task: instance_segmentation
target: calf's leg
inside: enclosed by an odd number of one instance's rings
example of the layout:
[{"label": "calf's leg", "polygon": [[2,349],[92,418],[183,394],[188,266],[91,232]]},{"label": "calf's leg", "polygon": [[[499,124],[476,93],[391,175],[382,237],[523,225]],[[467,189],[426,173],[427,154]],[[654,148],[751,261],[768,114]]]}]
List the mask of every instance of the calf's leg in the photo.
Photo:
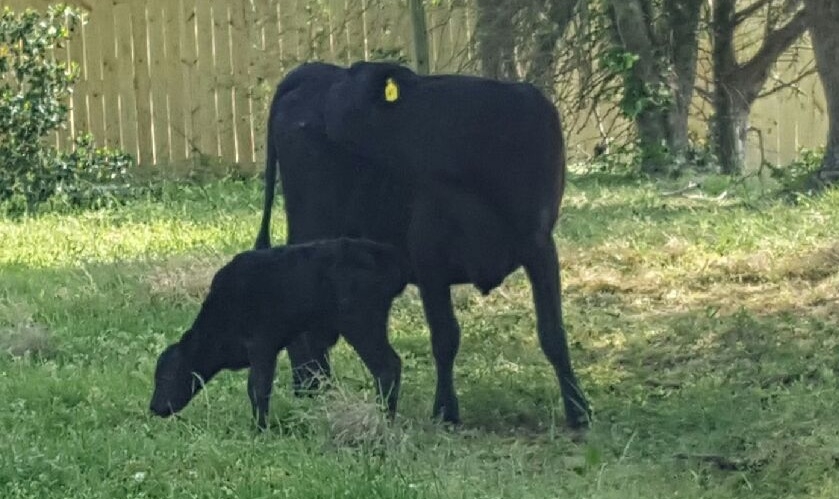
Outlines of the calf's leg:
[{"label": "calf's leg", "polygon": [[311,340],[317,333],[307,332],[298,336],[287,348],[292,370],[292,384],[295,395],[302,396],[317,390],[320,385],[320,380],[331,378],[331,368],[329,362],[328,347]]},{"label": "calf's leg", "polygon": [[569,354],[567,340],[562,317],[561,292],[558,258],[555,244],[550,234],[540,236],[524,253],[523,264],[531,284],[534,303],[536,309],[538,333],[541,346],[546,356],[553,365],[559,380],[567,421],[570,427],[582,427],[588,425],[590,417],[589,405],[573,371]]},{"label": "calf's leg", "polygon": [[277,352],[262,345],[253,345],[248,348],[250,367],[248,382],[248,393],[252,406],[253,415],[260,430],[267,429],[267,415],[270,403],[270,399],[275,372]]},{"label": "calf's leg", "polygon": [[[394,417],[397,407],[401,376],[401,359],[391,346],[387,338],[387,314],[385,313],[383,318],[371,321],[359,321],[348,326],[345,331],[344,336],[347,341],[356,351],[372,374],[378,395],[381,401],[385,403],[390,417]],[[366,326],[363,322],[367,322]]]},{"label": "calf's leg", "polygon": [[445,422],[456,424],[460,422],[458,402],[453,381],[453,367],[460,343],[460,330],[452,305],[450,288],[448,284],[439,284],[435,285],[420,283],[419,289],[427,322],[431,333],[432,349],[435,360],[437,373],[437,382],[432,417],[441,419]]}]

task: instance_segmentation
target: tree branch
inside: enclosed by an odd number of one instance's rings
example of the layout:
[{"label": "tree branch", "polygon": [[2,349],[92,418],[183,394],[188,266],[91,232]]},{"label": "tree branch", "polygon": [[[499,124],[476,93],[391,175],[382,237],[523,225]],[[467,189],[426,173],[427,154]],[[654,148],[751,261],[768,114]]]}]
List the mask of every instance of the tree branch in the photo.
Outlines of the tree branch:
[{"label": "tree branch", "polygon": [[696,87],[694,90],[703,100],[709,103],[713,102],[713,92],[706,89],[704,89],[700,87]]},{"label": "tree branch", "polygon": [[742,83],[747,84],[757,85],[757,88],[747,89],[745,84],[740,87],[744,90],[750,90],[755,95],[764,82],[769,69],[783,52],[787,50],[792,44],[797,39],[806,31],[805,11],[801,10],[786,25],[772,32],[767,34],[761,47],[758,51],[750,60],[739,67],[737,80]]},{"label": "tree branch", "polygon": [[525,76],[525,80],[535,84],[549,93],[553,93],[552,89],[554,82],[552,78],[556,62],[556,44],[564,35],[574,16],[579,0],[551,0],[547,6],[547,14],[549,22],[554,23],[551,30],[541,30],[535,34],[536,50]]},{"label": "tree branch", "polygon": [[759,0],[754,3],[740,11],[736,13],[733,20],[735,25],[739,25],[745,20],[754,14],[754,13],[773,1],[774,0]]},{"label": "tree branch", "polygon": [[[791,88],[798,84],[799,82],[812,75],[817,73],[817,69],[814,66],[801,71],[793,80],[784,82],[785,81],[779,81],[777,85],[759,94],[757,98],[762,98],[787,88]],[[800,89],[795,91],[800,93]]]}]

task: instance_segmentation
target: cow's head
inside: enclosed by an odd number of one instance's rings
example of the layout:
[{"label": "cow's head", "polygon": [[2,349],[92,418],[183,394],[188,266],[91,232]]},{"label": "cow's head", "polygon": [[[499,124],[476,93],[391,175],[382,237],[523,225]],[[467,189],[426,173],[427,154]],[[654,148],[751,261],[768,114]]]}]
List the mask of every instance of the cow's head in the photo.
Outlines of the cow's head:
[{"label": "cow's head", "polygon": [[396,64],[376,62],[359,62],[352,65],[338,82],[333,84],[324,103],[324,113],[328,138],[370,157],[392,156],[390,149],[402,139],[400,134],[411,129],[411,108],[415,106],[416,89],[419,77],[410,69]]}]

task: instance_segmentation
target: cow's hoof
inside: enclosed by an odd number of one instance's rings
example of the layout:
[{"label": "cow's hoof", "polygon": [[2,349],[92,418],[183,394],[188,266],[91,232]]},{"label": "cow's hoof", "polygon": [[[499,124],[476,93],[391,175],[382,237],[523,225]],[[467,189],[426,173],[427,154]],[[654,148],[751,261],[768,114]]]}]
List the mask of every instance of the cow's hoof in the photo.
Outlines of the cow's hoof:
[{"label": "cow's hoof", "polygon": [[446,425],[455,426],[459,426],[461,422],[459,414],[459,410],[456,402],[448,406],[443,405],[435,406],[435,407],[432,413],[432,419]]}]

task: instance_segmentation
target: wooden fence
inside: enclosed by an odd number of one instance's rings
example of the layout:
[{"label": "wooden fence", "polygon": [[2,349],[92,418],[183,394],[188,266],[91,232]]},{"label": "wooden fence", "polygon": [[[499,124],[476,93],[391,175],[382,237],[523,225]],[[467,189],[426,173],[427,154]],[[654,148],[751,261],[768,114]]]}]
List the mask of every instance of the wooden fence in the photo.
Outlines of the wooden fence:
[{"label": "wooden fence", "polygon": [[[72,60],[80,66],[80,77],[72,97],[69,126],[55,137],[59,145],[70,143],[75,135],[89,130],[100,144],[118,146],[135,156],[140,165],[167,165],[198,161],[222,162],[248,168],[262,161],[266,113],[274,87],[284,73],[303,60],[316,59],[344,62],[388,56],[407,57],[411,52],[410,22],[406,10],[393,0],[112,0],[71,0],[66,3],[85,9],[90,21],[75,32],[70,41],[55,57]],[[429,7],[430,48],[433,70],[457,70],[470,41],[470,12],[448,0]],[[42,9],[54,1],[44,0],[0,0],[0,6]]]},{"label": "wooden fence", "polygon": [[[300,62],[314,59],[344,63],[360,59],[391,57],[409,58],[412,48],[410,20],[402,0],[64,0],[88,12],[89,22],[78,30],[56,57],[72,60],[80,66],[81,75],[70,103],[71,114],[68,126],[56,135],[57,144],[67,146],[77,134],[91,131],[99,144],[118,146],[135,156],[141,166],[159,165],[169,167],[201,163],[233,165],[249,170],[263,162],[266,113],[275,85],[287,71]],[[802,92],[796,99],[780,93],[758,101],[752,110],[751,123],[764,132],[767,158],[775,162],[789,162],[800,148],[823,144],[827,128],[823,95],[816,75],[799,82]],[[427,1],[431,71],[463,71],[473,63],[471,39],[475,18],[472,1],[459,0]],[[600,137],[594,124],[580,130],[566,130],[571,158],[585,158]],[[42,9],[58,0],[0,0],[0,6]],[[707,133],[707,120],[698,115],[692,121],[692,128],[700,137]],[[754,136],[750,136],[747,158],[753,166],[760,156]]]}]

